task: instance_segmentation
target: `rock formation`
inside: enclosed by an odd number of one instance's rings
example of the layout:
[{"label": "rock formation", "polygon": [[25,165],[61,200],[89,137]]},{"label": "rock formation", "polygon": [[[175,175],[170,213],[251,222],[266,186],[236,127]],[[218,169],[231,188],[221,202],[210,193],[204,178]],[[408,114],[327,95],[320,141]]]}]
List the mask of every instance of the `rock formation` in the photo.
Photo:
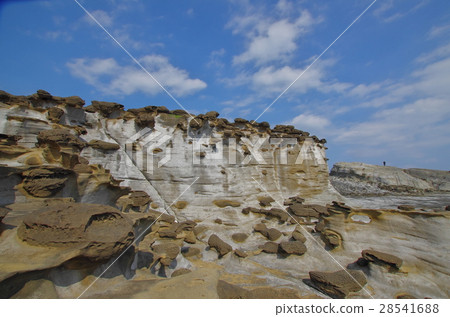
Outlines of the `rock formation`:
[{"label": "rock formation", "polygon": [[403,169],[395,167],[373,165],[361,163],[349,163],[341,162],[335,164],[331,170],[330,175],[330,180],[333,185],[341,194],[353,196],[360,195],[376,195],[399,194],[415,195],[420,194],[436,192],[450,192],[450,172],[446,171],[419,169]]},{"label": "rock formation", "polygon": [[[432,211],[407,208],[378,210],[356,208],[337,192],[329,182],[324,140],[290,126],[278,125],[273,128],[266,122],[251,122],[241,118],[229,122],[214,111],[194,116],[181,109],[173,110],[156,106],[130,110],[115,102],[93,101],[88,107],[80,97],[55,97],[44,90],[29,96],[15,96],[0,90],[0,255],[0,298],[77,298],[80,294],[84,298],[293,298],[354,297],[361,298],[448,297],[449,261],[448,211]],[[439,177],[429,176],[425,170],[407,174],[414,179],[427,178],[414,185],[445,188]]]}]

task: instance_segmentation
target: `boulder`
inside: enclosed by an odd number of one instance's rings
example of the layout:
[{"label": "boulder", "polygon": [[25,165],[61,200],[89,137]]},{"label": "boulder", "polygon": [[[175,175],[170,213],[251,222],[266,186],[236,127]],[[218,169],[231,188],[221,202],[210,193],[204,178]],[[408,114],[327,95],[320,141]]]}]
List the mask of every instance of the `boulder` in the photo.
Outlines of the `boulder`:
[{"label": "boulder", "polygon": [[279,251],[281,254],[285,254],[289,255],[293,254],[298,255],[302,255],[306,253],[307,249],[303,242],[299,241],[284,241],[279,244]]},{"label": "boulder", "polygon": [[165,243],[156,244],[152,245],[152,250],[159,256],[164,258],[168,258],[172,260],[176,258],[180,252],[180,248],[177,244],[170,242],[163,242]]},{"label": "boulder", "polygon": [[120,149],[120,145],[116,143],[113,143],[100,140],[90,140],[88,144],[90,147],[104,151],[115,151],[119,149]]},{"label": "boulder", "polygon": [[250,212],[255,213],[259,213],[260,211],[260,209],[252,207],[245,207],[247,208],[243,208],[242,211],[243,214],[249,214]]},{"label": "boulder", "polygon": [[154,113],[143,112],[138,114],[135,120],[135,122],[136,124],[141,127],[146,127],[153,128],[155,124],[155,117]]},{"label": "boulder", "polygon": [[212,120],[216,119],[219,115],[220,114],[216,111],[210,111],[208,112],[203,116],[207,119]]},{"label": "boulder", "polygon": [[60,108],[57,107],[53,107],[49,109],[47,113],[47,118],[48,116],[49,120],[55,123],[58,123],[63,115],[64,115],[64,110],[63,110]]},{"label": "boulder", "polygon": [[403,264],[403,260],[393,255],[373,250],[363,250],[362,253],[362,257],[369,262],[371,262],[375,264],[387,266],[391,267],[395,269],[399,269],[402,265]]},{"label": "boulder", "polygon": [[200,129],[203,125],[204,123],[202,119],[197,116],[197,117],[192,118],[192,120],[190,120],[189,125],[190,128],[195,130]]},{"label": "boulder", "polygon": [[272,197],[258,197],[259,204],[263,207],[266,207],[271,205],[271,203],[275,201]]},{"label": "boulder", "polygon": [[124,106],[120,104],[113,102],[97,101],[93,100],[95,101],[92,101],[92,105],[85,108],[87,112],[88,111],[92,111],[100,113],[102,115],[107,118],[112,114],[117,111],[120,111],[124,109]]},{"label": "boulder", "polygon": [[70,130],[62,128],[56,128],[58,129],[46,130],[40,131],[37,137],[38,143],[40,145],[46,144],[64,146],[72,146],[77,148],[80,150],[86,147],[86,142],[82,140],[78,137],[72,134]]},{"label": "boulder", "polygon": [[263,245],[258,247],[264,252],[267,253],[274,254],[278,252],[278,244],[274,242],[267,242]]},{"label": "boulder", "polygon": [[248,237],[249,236],[245,233],[235,233],[232,235],[232,239],[236,242],[244,242]]},{"label": "boulder", "polygon": [[291,236],[293,240],[298,241],[302,241],[300,242],[305,243],[307,239],[306,238],[300,230],[302,230],[298,227],[295,227],[297,228],[293,231]]},{"label": "boulder", "polygon": [[303,205],[298,203],[294,203],[288,207],[288,212],[297,216],[302,217],[313,217],[317,218],[319,217],[319,213],[314,209]]},{"label": "boulder", "polygon": [[254,225],[254,230],[257,232],[261,233],[264,236],[271,241],[274,241],[281,237],[282,233],[278,230],[274,228],[267,228],[265,224],[261,223]]},{"label": "boulder", "polygon": [[66,182],[68,178],[73,172],[69,170],[63,168],[51,166],[43,166],[43,167],[27,170],[22,173],[23,178],[24,176],[23,186],[24,190],[34,197],[38,197],[42,198],[51,196],[57,193],[64,187]]},{"label": "boulder", "polygon": [[51,204],[40,212],[35,212],[25,216],[22,223],[19,227],[17,233],[18,237],[23,241],[31,245],[42,247],[56,247],[76,249],[79,250],[79,257],[88,259],[91,261],[104,261],[121,252],[133,242],[134,238],[133,227],[131,221],[116,209],[112,207],[104,205],[64,202],[56,202]]},{"label": "boulder", "polygon": [[222,257],[228,253],[232,251],[232,247],[228,244],[219,238],[217,235],[213,234],[209,237],[208,241],[208,245],[212,248],[216,249],[216,250],[219,254],[220,257]]},{"label": "boulder", "polygon": [[235,123],[242,124],[248,123],[249,121],[245,119],[241,118],[235,118],[234,121]]},{"label": "boulder", "polygon": [[333,298],[343,298],[347,297],[350,292],[356,292],[362,289],[362,288],[367,282],[365,275],[361,271],[349,270],[342,270],[334,272],[324,272],[314,271],[308,272],[312,283],[320,290],[326,294]]},{"label": "boulder", "polygon": [[201,250],[199,248],[193,247],[185,247],[187,248],[183,248],[181,252],[183,256],[187,258],[190,257],[201,255]]}]

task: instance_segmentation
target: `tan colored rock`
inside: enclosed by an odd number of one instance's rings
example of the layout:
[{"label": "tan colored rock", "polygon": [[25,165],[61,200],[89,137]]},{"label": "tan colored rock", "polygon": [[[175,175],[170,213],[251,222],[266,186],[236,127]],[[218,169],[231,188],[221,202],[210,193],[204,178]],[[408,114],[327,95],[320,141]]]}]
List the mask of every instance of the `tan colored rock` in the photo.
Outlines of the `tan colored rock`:
[{"label": "tan colored rock", "polygon": [[66,182],[68,178],[73,172],[69,170],[62,168],[49,166],[42,167],[28,170],[22,173],[24,179],[23,184],[23,188],[31,195],[37,197],[49,197],[58,192],[64,187]]},{"label": "tan colored rock", "polygon": [[217,206],[221,208],[227,207],[228,206],[235,207],[239,207],[240,205],[240,203],[235,201],[227,200],[214,200],[213,203]]},{"label": "tan colored rock", "polygon": [[171,274],[172,279],[174,277],[175,277],[186,274],[193,272],[189,269],[185,268],[181,268],[176,270]]},{"label": "tan colored rock", "polygon": [[365,275],[361,271],[349,270],[341,270],[334,272],[321,272],[315,271],[309,272],[310,277],[313,284],[319,289],[326,294],[334,298],[343,298],[347,297],[350,292],[358,292],[367,282]]},{"label": "tan colored rock", "polygon": [[289,288],[280,288],[268,286],[266,287],[259,287],[252,289],[247,289],[240,286],[229,283],[223,280],[219,280],[217,284],[217,291],[219,298],[224,299],[297,299],[301,297],[296,290]]},{"label": "tan colored rock", "polygon": [[188,248],[183,248],[182,251],[181,250],[183,256],[187,258],[201,255],[201,250],[199,248],[193,247],[186,247]]},{"label": "tan colored rock", "polygon": [[235,233],[232,235],[232,239],[236,242],[243,242],[248,238],[248,234],[242,233]]},{"label": "tan colored rock", "polygon": [[53,145],[68,146],[72,146],[80,150],[86,147],[86,142],[82,140],[78,137],[72,134],[69,129],[65,129],[57,128],[59,129],[44,130],[39,133],[37,137],[38,143],[40,145],[46,144]]},{"label": "tan colored rock", "polygon": [[322,230],[321,235],[321,236],[325,242],[328,246],[334,249],[335,248],[342,246],[343,240],[341,235],[336,231],[330,229],[329,229]]},{"label": "tan colored rock", "polygon": [[174,259],[175,259],[180,252],[180,248],[177,244],[170,242],[163,242],[165,243],[156,244],[152,245],[152,250],[160,256],[169,258],[173,260]]},{"label": "tan colored rock", "polygon": [[119,149],[120,149],[120,145],[116,143],[113,143],[100,140],[91,140],[90,142],[89,140],[88,146],[89,146],[96,149],[104,151],[115,151]]},{"label": "tan colored rock", "polygon": [[264,252],[267,253],[277,253],[278,251],[278,244],[274,242],[267,242],[263,245],[258,247]]},{"label": "tan colored rock", "polygon": [[394,268],[394,269],[398,269],[402,266],[403,262],[403,260],[393,255],[386,253],[373,250],[363,250],[362,253],[362,257],[366,260],[375,264],[388,266]]},{"label": "tan colored rock", "polygon": [[219,254],[220,257],[222,257],[228,253],[232,251],[232,247],[217,236],[218,235],[212,234],[208,240],[208,245],[212,248],[216,249],[216,250]]},{"label": "tan colored rock", "polygon": [[103,261],[108,259],[113,256],[118,254],[133,242],[134,236],[132,225],[129,219],[124,216],[116,209],[105,205],[72,203],[55,203],[50,205],[41,212],[32,213],[25,217],[17,232],[19,238],[30,245],[45,247],[57,247],[78,249],[81,257],[87,258],[92,261]]},{"label": "tan colored rock", "polygon": [[234,250],[234,254],[239,257],[241,258],[245,258],[249,255],[247,253],[239,249],[235,249],[237,250]]},{"label": "tan colored rock", "polygon": [[59,123],[59,122],[61,118],[64,114],[64,110],[60,108],[56,107],[53,107],[49,109],[47,113],[47,118],[48,116],[49,120],[55,123]]},{"label": "tan colored rock", "polygon": [[279,244],[279,253],[283,254],[292,255],[292,254],[297,255],[302,255],[306,253],[307,249],[303,242],[299,241],[284,241]]}]

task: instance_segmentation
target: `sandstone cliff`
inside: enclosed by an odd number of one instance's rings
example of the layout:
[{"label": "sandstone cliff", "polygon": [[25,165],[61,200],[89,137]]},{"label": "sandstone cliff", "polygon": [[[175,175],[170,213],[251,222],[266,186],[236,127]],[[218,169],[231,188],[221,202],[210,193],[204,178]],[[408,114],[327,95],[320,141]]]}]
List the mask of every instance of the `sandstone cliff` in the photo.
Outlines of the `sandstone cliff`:
[{"label": "sandstone cliff", "polygon": [[16,96],[0,91],[0,254],[0,298],[71,298],[80,296],[94,298],[311,298],[334,297],[343,298],[448,297],[449,267],[448,211],[356,209],[332,200],[343,200],[330,184],[325,154],[325,141],[289,126],[275,126],[272,130],[267,122],[256,123],[238,118],[232,124],[214,112],[194,116],[183,111],[152,106],[126,110],[118,103],[94,101],[87,108],[80,97],[56,97],[42,90],[30,96]]},{"label": "sandstone cliff", "polygon": [[450,192],[450,172],[446,171],[419,169],[403,169],[395,167],[371,165],[362,163],[349,163],[341,162],[335,164],[331,170],[330,175],[330,180],[334,187],[343,195],[353,196],[362,195],[388,195],[392,194],[413,195],[419,195],[429,193],[441,193]]}]

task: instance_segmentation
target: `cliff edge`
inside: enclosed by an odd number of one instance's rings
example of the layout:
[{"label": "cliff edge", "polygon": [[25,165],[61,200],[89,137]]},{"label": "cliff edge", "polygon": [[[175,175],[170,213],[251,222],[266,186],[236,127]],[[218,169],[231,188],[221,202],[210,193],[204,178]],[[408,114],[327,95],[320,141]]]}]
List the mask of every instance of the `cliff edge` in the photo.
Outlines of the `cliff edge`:
[{"label": "cliff edge", "polygon": [[445,171],[413,168],[409,169],[405,169],[388,166],[381,166],[355,162],[351,163],[343,162],[339,162],[334,165],[330,173],[330,180],[335,189],[341,194],[347,196],[390,195],[394,194],[409,195],[420,195],[428,193],[445,192],[450,192],[450,171]]}]

